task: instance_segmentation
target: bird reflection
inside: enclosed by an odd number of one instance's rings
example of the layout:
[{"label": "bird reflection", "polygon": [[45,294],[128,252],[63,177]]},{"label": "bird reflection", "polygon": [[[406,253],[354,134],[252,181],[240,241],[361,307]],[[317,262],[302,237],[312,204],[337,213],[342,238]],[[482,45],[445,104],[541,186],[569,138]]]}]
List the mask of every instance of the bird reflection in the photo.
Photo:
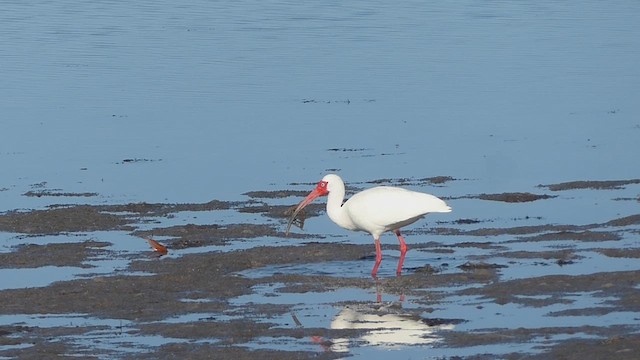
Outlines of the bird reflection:
[{"label": "bird reflection", "polygon": [[362,330],[357,337],[342,337],[329,340],[316,336],[312,338],[313,342],[319,344],[326,351],[343,353],[349,352],[351,347],[368,346],[375,346],[390,349],[398,349],[409,346],[423,346],[436,343],[442,339],[441,332],[455,329],[455,325],[460,320],[450,319],[423,318],[415,312],[403,309],[404,295],[400,295],[400,301],[386,303],[381,301],[382,294],[377,288],[376,302],[366,303],[357,303],[346,306],[334,317],[330,324],[331,330]]},{"label": "bird reflection", "polygon": [[336,352],[348,352],[351,344],[365,344],[371,346],[379,346],[390,349],[398,349],[406,346],[425,345],[436,343],[441,339],[438,333],[444,330],[452,330],[455,326],[440,319],[426,319],[410,313],[404,313],[399,309],[394,309],[390,307],[381,307],[376,309],[366,305],[353,305],[344,307],[331,323],[331,329],[362,329],[369,330],[357,339],[341,338],[333,339],[329,350]]}]

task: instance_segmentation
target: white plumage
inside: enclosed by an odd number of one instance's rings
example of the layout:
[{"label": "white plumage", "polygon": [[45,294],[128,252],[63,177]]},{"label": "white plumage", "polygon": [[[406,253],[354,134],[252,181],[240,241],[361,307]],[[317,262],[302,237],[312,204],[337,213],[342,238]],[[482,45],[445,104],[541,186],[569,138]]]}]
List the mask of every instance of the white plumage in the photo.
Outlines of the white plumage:
[{"label": "white plumage", "polygon": [[344,183],[338,175],[328,174],[320,181],[316,187],[297,207],[289,222],[289,229],[298,212],[318,197],[327,195],[327,214],[334,223],[348,230],[363,231],[370,233],[373,237],[376,245],[376,263],[371,275],[375,277],[382,258],[379,240],[382,233],[394,230],[400,242],[401,257],[398,266],[397,273],[400,274],[406,251],[406,245],[399,229],[413,223],[422,218],[429,213],[438,212],[451,212],[451,208],[442,200],[432,195],[396,187],[380,186],[362,191],[354,195],[343,204],[345,189]]},{"label": "white plumage", "polygon": [[377,238],[384,232],[401,228],[422,218],[430,212],[451,212],[450,207],[442,200],[432,195],[408,190],[402,188],[381,186],[362,191],[356,194],[345,203],[343,207],[347,217],[355,224],[356,230],[367,231]]}]

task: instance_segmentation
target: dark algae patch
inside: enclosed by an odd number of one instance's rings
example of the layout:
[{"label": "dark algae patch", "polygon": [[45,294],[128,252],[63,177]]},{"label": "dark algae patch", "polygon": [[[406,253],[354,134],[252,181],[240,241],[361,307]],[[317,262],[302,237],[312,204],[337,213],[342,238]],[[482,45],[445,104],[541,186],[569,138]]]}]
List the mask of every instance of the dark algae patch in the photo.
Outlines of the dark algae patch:
[{"label": "dark algae patch", "polygon": [[111,243],[88,240],[77,243],[49,244],[42,245],[34,244],[27,244],[16,247],[12,252],[4,253],[0,253],[0,268],[35,268],[45,266],[64,266],[91,267],[84,264],[87,259],[103,255],[108,252],[102,248],[108,247]]},{"label": "dark algae patch", "polygon": [[116,215],[103,212],[99,207],[87,205],[79,205],[77,206],[63,207],[45,210],[23,211],[11,211],[0,215],[0,231],[30,234],[55,234],[63,232],[79,232],[120,229],[125,229],[132,221],[123,216]]},{"label": "dark algae patch", "polygon": [[619,180],[593,181],[577,181],[565,182],[556,184],[544,185],[539,185],[539,187],[545,187],[552,191],[560,191],[582,189],[605,190],[619,189],[629,185],[640,184],[640,179],[632,179],[628,180]]},{"label": "dark algae patch", "polygon": [[548,199],[556,196],[544,195],[540,195],[529,193],[524,193],[521,192],[517,193],[513,193],[491,194],[481,194],[474,197],[483,200],[498,201],[512,203],[530,202],[543,199]]},{"label": "dark algae patch", "polygon": [[53,197],[93,197],[98,196],[98,193],[90,192],[77,193],[69,192],[64,192],[57,190],[39,190],[35,191],[31,190],[22,195],[29,197],[40,197],[44,196]]}]

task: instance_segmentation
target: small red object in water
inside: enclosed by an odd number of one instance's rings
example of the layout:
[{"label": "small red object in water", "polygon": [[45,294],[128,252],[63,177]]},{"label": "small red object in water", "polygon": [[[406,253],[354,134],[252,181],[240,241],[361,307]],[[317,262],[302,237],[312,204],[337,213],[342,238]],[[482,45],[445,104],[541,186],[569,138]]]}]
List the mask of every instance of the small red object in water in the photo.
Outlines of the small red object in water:
[{"label": "small red object in water", "polygon": [[160,256],[167,255],[168,251],[167,247],[161,244],[157,241],[150,238],[145,238],[145,239],[149,244],[152,248],[152,249],[160,254]]}]

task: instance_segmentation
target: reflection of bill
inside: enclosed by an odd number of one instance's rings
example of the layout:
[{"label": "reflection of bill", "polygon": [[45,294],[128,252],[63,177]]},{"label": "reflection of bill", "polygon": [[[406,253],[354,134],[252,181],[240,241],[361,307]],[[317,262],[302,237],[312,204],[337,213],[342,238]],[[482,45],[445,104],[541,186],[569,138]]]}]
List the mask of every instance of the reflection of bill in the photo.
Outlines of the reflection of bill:
[{"label": "reflection of bill", "polygon": [[373,309],[367,306],[347,306],[335,317],[331,324],[331,329],[357,329],[368,330],[358,339],[341,338],[333,339],[329,350],[336,352],[347,352],[352,344],[356,346],[364,344],[371,346],[379,346],[390,349],[397,349],[408,346],[427,345],[435,343],[441,340],[439,332],[445,330],[453,330],[455,321],[449,321],[441,319],[427,319],[411,314],[390,311],[389,309]]}]

